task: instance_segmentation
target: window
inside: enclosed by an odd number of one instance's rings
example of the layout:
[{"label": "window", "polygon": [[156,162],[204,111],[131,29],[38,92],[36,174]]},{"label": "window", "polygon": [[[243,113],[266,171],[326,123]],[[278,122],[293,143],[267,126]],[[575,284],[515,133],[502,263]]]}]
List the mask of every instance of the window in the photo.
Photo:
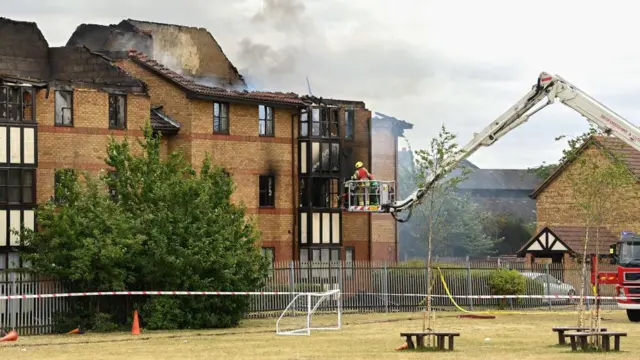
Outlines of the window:
[{"label": "window", "polygon": [[340,173],[340,144],[336,142],[331,143],[327,142],[313,142],[311,148],[311,156],[312,172],[316,173],[320,172],[327,173]]},{"label": "window", "polygon": [[34,122],[34,104],[33,99],[34,92],[33,88],[20,86],[0,86],[0,121],[17,122]]},{"label": "window", "polygon": [[300,248],[301,277],[307,279],[310,274],[312,278],[317,278],[328,279],[331,274],[331,278],[336,279],[340,276],[339,272],[339,268],[340,267],[330,262],[340,261],[340,248]]},{"label": "window", "polygon": [[65,91],[55,90],[55,125],[60,126],[73,126],[73,91]]},{"label": "window", "polygon": [[228,108],[228,104],[214,102],[213,107],[213,133],[221,133],[228,134],[229,132]]},{"label": "window", "polygon": [[69,181],[74,181],[78,178],[75,169],[67,168],[65,169],[59,169],[55,171],[54,180],[54,202],[59,203],[62,201],[63,193],[64,195],[65,189],[64,184]]},{"label": "window", "polygon": [[350,140],[354,140],[354,130],[355,124],[354,115],[354,110],[345,110],[345,139]]},{"label": "window", "polygon": [[113,129],[126,129],[126,95],[116,94],[109,94],[109,127]]},{"label": "window", "polygon": [[337,178],[330,179],[318,178],[314,178],[313,180],[314,189],[311,193],[311,206],[317,208],[339,208],[339,182]]},{"label": "window", "polygon": [[31,204],[35,203],[35,169],[5,169],[0,171],[0,203],[11,204]]},{"label": "window", "polygon": [[264,247],[260,249],[263,257],[266,257],[269,262],[272,269],[275,261],[275,248],[271,247]]},{"label": "window", "polygon": [[307,110],[301,110],[300,117],[300,132],[299,136],[303,137],[307,137],[308,135],[308,125],[309,127],[308,120],[308,114]]},{"label": "window", "polygon": [[273,108],[269,106],[259,105],[259,136],[274,136],[274,123]]},{"label": "window", "polygon": [[275,180],[274,176],[259,176],[259,207],[275,207]]},{"label": "window", "polygon": [[346,247],[345,250],[345,264],[346,274],[347,278],[352,278],[353,276],[353,272],[355,257],[355,248],[353,247]]}]

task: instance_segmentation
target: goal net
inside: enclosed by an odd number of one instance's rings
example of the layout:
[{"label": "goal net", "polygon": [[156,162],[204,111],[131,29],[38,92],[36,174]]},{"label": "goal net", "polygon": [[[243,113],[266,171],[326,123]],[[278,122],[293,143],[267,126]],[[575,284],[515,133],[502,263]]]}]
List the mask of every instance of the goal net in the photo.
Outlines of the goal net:
[{"label": "goal net", "polygon": [[324,330],[337,330],[341,329],[341,311],[342,313],[340,294],[340,290],[336,289],[321,293],[300,293],[295,295],[278,319],[276,325],[276,335],[311,335],[311,331]]}]

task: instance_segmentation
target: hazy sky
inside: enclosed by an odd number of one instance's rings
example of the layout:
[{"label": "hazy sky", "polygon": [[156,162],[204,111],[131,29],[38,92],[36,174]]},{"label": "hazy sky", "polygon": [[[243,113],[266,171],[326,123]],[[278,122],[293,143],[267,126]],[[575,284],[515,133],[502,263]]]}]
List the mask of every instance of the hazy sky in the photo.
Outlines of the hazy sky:
[{"label": "hazy sky", "polygon": [[[205,27],[212,33],[230,59],[256,88],[307,93],[306,75],[310,81],[313,95],[365,101],[369,109],[409,121],[415,128],[406,134],[414,149],[425,145],[443,123],[458,136],[463,145],[528,91],[542,70],[560,75],[634,123],[640,123],[638,100],[640,96],[640,47],[636,44],[640,28],[634,2],[620,0],[607,5],[603,1],[571,0],[505,1],[409,0],[287,0],[283,1],[243,0],[136,1],[108,0],[31,0],[4,4],[2,17],[37,22],[51,46],[62,46],[80,23],[112,24],[127,18]],[[588,128],[588,122],[563,104],[554,104],[490,148],[480,149],[470,159],[482,168],[522,168],[558,159],[565,143],[553,140],[560,135],[577,135]]]}]

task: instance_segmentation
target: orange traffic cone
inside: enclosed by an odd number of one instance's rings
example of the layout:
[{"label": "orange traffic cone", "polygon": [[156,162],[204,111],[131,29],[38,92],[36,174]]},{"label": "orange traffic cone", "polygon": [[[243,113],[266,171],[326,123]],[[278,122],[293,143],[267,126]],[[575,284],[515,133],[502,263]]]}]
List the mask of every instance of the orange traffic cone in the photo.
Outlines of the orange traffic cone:
[{"label": "orange traffic cone", "polygon": [[397,348],[395,350],[399,351],[408,349],[408,345],[409,344],[405,343],[404,344]]},{"label": "orange traffic cone", "polygon": [[9,341],[17,341],[18,339],[18,333],[14,330],[12,330],[4,336],[5,337],[0,338],[0,342]]},{"label": "orange traffic cone", "polygon": [[82,334],[81,328],[78,326],[77,328],[68,332],[67,334]]},{"label": "orange traffic cone", "polygon": [[134,312],[132,330],[132,334],[135,335],[140,335],[140,328],[139,326],[138,313],[136,309]]}]

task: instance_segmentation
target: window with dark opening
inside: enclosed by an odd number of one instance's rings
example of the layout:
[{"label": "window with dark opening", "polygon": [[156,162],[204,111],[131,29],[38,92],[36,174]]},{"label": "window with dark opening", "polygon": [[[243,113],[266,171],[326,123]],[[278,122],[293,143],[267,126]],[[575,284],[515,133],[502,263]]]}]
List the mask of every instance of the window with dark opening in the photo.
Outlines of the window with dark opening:
[{"label": "window with dark opening", "polygon": [[20,86],[0,86],[0,121],[17,122],[30,122],[34,121],[33,96],[33,88]]},{"label": "window with dark opening", "polygon": [[315,208],[339,208],[339,182],[337,178],[331,179],[315,178],[317,179],[313,179],[314,188],[311,192],[311,206]]},{"label": "window with dark opening", "polygon": [[73,91],[64,91],[56,90],[55,93],[55,125],[62,126],[73,126],[73,115],[72,117],[73,109]]},{"label": "window with dark opening", "polygon": [[329,136],[332,137],[338,137],[339,135],[339,126],[338,109],[330,109],[329,114]]},{"label": "window with dark opening", "polygon": [[118,94],[109,94],[109,127],[113,129],[126,129],[126,95]]},{"label": "window with dark opening", "polygon": [[354,138],[354,130],[355,124],[354,115],[354,110],[345,110],[345,139],[349,140],[353,140]]},{"label": "window with dark opening", "polygon": [[328,173],[340,173],[340,144],[336,142],[332,143],[326,142],[318,143],[320,142],[313,142],[311,148],[311,152],[312,172],[317,173],[317,172]]},{"label": "window with dark opening", "polygon": [[75,169],[69,168],[63,169],[56,169],[54,176],[54,202],[59,203],[63,202],[64,194],[67,190],[66,185],[77,180],[77,174]]},{"label": "window with dark opening", "polygon": [[259,136],[274,136],[274,123],[273,108],[269,106],[259,105]]},{"label": "window with dark opening", "polygon": [[31,204],[35,203],[35,169],[5,169],[0,171],[0,203],[19,204]]},{"label": "window with dark opening", "polygon": [[307,137],[308,135],[308,125],[309,127],[308,120],[308,115],[307,110],[302,110],[300,114],[300,134],[299,136],[303,137]]},{"label": "window with dark opening", "polygon": [[228,104],[224,103],[219,103],[215,102],[213,105],[213,133],[221,133],[228,134],[229,132],[228,106]]},{"label": "window with dark opening", "polygon": [[259,207],[275,207],[275,180],[274,176],[259,176]]}]

